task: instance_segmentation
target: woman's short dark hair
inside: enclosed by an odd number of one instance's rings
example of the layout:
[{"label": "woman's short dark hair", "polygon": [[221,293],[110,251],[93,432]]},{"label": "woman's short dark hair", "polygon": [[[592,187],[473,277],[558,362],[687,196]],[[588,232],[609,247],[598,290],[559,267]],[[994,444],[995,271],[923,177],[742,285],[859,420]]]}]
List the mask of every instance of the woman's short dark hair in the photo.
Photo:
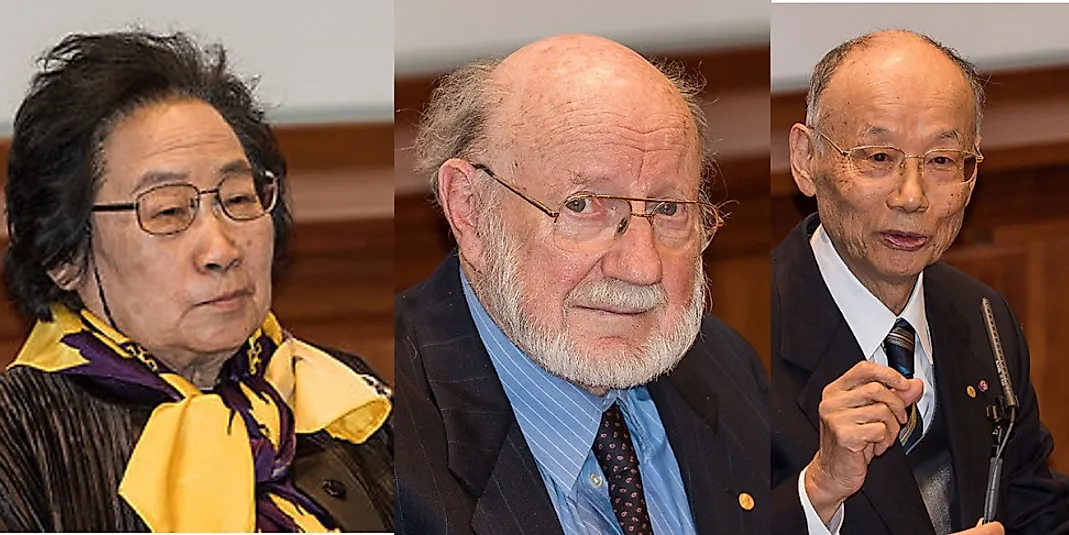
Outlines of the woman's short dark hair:
[{"label": "woman's short dark hair", "polygon": [[255,171],[270,171],[280,178],[280,200],[273,213],[276,262],[284,252],[292,220],[286,203],[285,163],[263,111],[252,95],[252,84],[247,84],[230,71],[225,50],[218,45],[201,48],[187,34],[155,35],[141,30],[101,34],[68,36],[39,59],[39,69],[15,117],[6,188],[9,243],[4,259],[4,273],[9,293],[25,315],[40,319],[51,320],[50,305],[58,302],[77,310],[85,306],[76,292],[61,289],[48,274],[68,263],[84,274],[87,267],[91,208],[103,173],[102,142],[122,119],[145,106],[175,99],[196,99],[211,105],[233,129]]}]

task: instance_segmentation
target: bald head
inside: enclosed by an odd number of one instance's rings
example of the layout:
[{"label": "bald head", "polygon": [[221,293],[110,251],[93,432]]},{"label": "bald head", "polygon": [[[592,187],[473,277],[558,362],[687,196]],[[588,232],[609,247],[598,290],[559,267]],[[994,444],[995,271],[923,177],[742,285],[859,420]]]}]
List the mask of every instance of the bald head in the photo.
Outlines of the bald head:
[{"label": "bald head", "polygon": [[496,77],[503,83],[521,83],[525,80],[536,80],[548,76],[557,78],[566,84],[583,79],[595,80],[615,73],[630,76],[646,76],[645,80],[670,85],[667,79],[643,57],[629,48],[608,39],[591,35],[571,34],[551,37],[534,42],[519,49],[504,59],[497,68]]},{"label": "bald head", "polygon": [[895,84],[904,89],[917,88],[933,84],[944,84],[949,89],[959,89],[968,95],[974,119],[972,135],[978,134],[983,111],[984,97],[983,85],[974,66],[951,49],[925,35],[906,30],[888,30],[868,34],[843,43],[826,54],[813,70],[807,100],[807,125],[816,127],[837,113],[851,113],[849,107],[857,102],[837,97],[860,84]]},{"label": "bald head", "polygon": [[666,63],[654,65],[629,48],[604,38],[588,35],[563,35],[540,40],[523,47],[500,61],[480,61],[461,68],[443,79],[434,93],[420,126],[416,141],[417,171],[428,175],[435,190],[438,166],[450,159],[480,160],[507,159],[506,165],[519,164],[526,156],[551,150],[547,143],[567,140],[568,125],[555,124],[553,119],[572,111],[575,115],[616,114],[634,120],[638,129],[654,115],[675,114],[681,118],[675,122],[690,132],[703,177],[712,177],[712,148],[698,96],[703,82],[691,80],[681,66]]},{"label": "bald head", "polygon": [[490,128],[495,155],[519,165],[587,140],[589,136],[611,125],[640,132],[670,124],[684,132],[696,155],[700,155],[698,129],[687,103],[676,86],[660,70],[634,51],[610,40],[590,35],[564,35],[538,41],[522,48],[506,58],[494,71],[493,82],[502,91]]}]

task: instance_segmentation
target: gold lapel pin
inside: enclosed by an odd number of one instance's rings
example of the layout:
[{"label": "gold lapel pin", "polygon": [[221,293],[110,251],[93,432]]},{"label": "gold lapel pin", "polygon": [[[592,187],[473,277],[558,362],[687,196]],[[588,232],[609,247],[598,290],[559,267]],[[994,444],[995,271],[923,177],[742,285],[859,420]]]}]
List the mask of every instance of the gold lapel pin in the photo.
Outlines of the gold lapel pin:
[{"label": "gold lapel pin", "polygon": [[738,500],[740,507],[746,511],[750,511],[754,508],[755,504],[753,497],[748,493],[744,492],[739,494]]},{"label": "gold lapel pin", "polygon": [[977,394],[975,389],[972,385],[968,385],[966,388],[966,392],[969,397],[971,398],[975,398]]}]

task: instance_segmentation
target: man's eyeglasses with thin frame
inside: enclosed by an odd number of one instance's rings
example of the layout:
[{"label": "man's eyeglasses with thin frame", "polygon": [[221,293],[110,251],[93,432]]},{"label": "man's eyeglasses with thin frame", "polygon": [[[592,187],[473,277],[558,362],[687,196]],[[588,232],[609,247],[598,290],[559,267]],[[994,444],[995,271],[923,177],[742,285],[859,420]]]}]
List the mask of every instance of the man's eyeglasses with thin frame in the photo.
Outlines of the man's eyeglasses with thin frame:
[{"label": "man's eyeglasses with thin frame", "polygon": [[851,163],[855,171],[861,176],[874,179],[884,179],[904,170],[907,159],[920,159],[920,177],[926,176],[940,184],[966,183],[975,178],[977,165],[985,159],[977,147],[974,151],[955,149],[932,149],[921,155],[909,155],[900,149],[892,146],[864,145],[844,150],[828,136],[816,128],[808,127],[809,131],[814,132],[829,143],[837,152]]},{"label": "man's eyeglasses with thin frame", "polygon": [[214,197],[215,203],[227,217],[235,221],[251,221],[270,213],[277,203],[278,191],[278,178],[268,170],[257,175],[252,171],[227,175],[213,189],[201,190],[189,183],[165,184],[155,186],[137,195],[134,202],[98,204],[92,206],[91,212],[114,212],[135,211],[141,229],[149,234],[162,236],[178,234],[189,228],[197,217],[202,196],[209,195]]},{"label": "man's eyeglasses with thin frame", "polygon": [[[554,220],[554,242],[564,250],[580,252],[599,252],[609,249],[617,238],[626,231],[633,216],[643,217],[651,223],[657,242],[671,250],[683,250],[699,239],[701,252],[708,247],[717,229],[723,225],[723,218],[715,205],[701,201],[641,198],[588,193],[579,193],[567,197],[556,210],[529,196],[513,185],[501,179],[484,164],[473,164],[474,168],[484,172],[497,182]],[[645,211],[636,213],[632,210],[632,202],[645,202]]]}]

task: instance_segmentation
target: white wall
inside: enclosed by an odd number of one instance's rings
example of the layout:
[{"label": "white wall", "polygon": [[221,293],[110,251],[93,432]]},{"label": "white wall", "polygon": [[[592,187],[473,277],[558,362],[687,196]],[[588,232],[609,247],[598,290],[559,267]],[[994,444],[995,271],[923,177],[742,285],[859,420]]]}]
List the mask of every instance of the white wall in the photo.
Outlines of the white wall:
[{"label": "white wall", "polygon": [[1069,4],[776,4],[771,7],[772,91],[781,91],[805,88],[810,71],[826,52],[848,39],[879,29],[904,28],[925,33],[956,50],[983,69],[999,69],[1069,62]]},{"label": "white wall", "polygon": [[683,50],[768,42],[769,0],[396,0],[396,68],[399,76],[451,70],[460,64],[482,56],[509,52],[539,38],[564,33],[594,33],[623,42],[635,48],[659,51]]},{"label": "white wall", "polygon": [[10,122],[33,74],[35,58],[68,33],[123,29],[135,24],[157,31],[189,30],[203,40],[222,42],[231,52],[239,73],[261,76],[260,97],[274,107],[272,119],[283,122],[390,120],[392,116],[395,44],[398,75],[445,71],[479,56],[508,52],[540,37],[568,32],[598,33],[646,50],[666,51],[768,42],[769,3],[759,0],[538,0],[282,0],[0,0],[0,135],[10,134]]},{"label": "white wall", "polygon": [[392,119],[394,12],[392,0],[305,0],[283,1],[225,0],[0,0],[0,135],[10,133],[10,123],[34,72],[34,59],[68,33],[125,29],[136,23],[154,31],[186,30],[208,42],[222,42],[230,51],[237,70],[244,75],[261,75],[260,96],[266,103],[276,106],[271,117],[286,122]]}]

